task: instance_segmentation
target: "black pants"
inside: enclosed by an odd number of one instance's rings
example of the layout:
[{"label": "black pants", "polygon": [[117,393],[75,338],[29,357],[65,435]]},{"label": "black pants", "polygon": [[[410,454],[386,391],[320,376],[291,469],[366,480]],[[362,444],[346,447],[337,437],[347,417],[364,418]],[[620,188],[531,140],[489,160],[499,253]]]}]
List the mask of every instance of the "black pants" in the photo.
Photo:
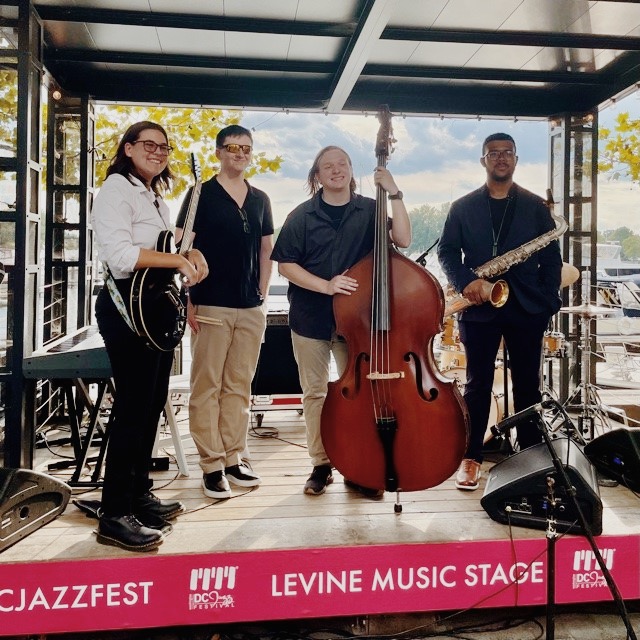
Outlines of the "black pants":
[{"label": "black pants", "polygon": [[[481,462],[484,436],[488,423],[497,352],[503,337],[508,355],[515,413],[541,401],[540,378],[543,337],[550,319],[547,313],[532,315],[527,313],[516,300],[510,299],[504,307],[499,309],[495,318],[488,322],[475,322],[459,321],[460,338],[465,348],[467,364],[464,398],[468,407],[470,422],[470,441],[465,457]],[[535,418],[516,425],[520,450],[543,441]]]},{"label": "black pants", "polygon": [[110,359],[116,391],[113,409],[113,418],[108,445],[102,494],[102,512],[109,516],[120,516],[132,513],[132,499],[143,494],[151,488],[152,482],[149,477],[150,466],[159,417],[166,401],[173,360],[173,352],[162,352],[150,349],[126,324],[105,288],[99,292],[96,303],[96,319]]}]

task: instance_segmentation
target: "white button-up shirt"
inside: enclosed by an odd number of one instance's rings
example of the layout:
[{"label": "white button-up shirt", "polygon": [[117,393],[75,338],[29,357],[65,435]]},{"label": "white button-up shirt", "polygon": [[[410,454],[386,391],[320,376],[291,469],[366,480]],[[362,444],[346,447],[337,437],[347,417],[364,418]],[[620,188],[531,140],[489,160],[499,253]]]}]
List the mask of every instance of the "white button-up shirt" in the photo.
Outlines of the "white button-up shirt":
[{"label": "white button-up shirt", "polygon": [[138,179],[132,176],[128,179],[120,174],[111,174],[103,184],[94,201],[91,215],[99,259],[108,265],[115,279],[130,278],[138,261],[141,248],[154,249],[159,232],[169,229],[169,209],[165,202],[151,191]]}]

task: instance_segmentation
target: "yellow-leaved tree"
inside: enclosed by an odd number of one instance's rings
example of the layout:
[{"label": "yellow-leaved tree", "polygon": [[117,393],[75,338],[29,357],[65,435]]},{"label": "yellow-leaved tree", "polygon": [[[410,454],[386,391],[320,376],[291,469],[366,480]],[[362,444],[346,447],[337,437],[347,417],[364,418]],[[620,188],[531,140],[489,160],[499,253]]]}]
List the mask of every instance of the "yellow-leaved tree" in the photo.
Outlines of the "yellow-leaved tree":
[{"label": "yellow-leaved tree", "polygon": [[0,70],[0,152],[4,152],[12,155],[15,151],[16,134],[17,120],[17,74],[14,68],[5,70]]},{"label": "yellow-leaved tree", "polygon": [[634,181],[638,181],[640,177],[640,119],[632,119],[626,111],[617,115],[614,131],[605,127],[599,129],[599,139],[604,142],[604,146],[601,150],[598,166],[600,172],[610,172],[613,180],[623,177],[629,177]]},{"label": "yellow-leaved tree", "polygon": [[[193,181],[191,166],[191,153],[195,154],[200,164],[203,181],[208,179],[217,172],[219,163],[215,155],[215,141],[217,133],[226,126],[234,124],[241,124],[242,112],[208,108],[144,107],[103,105],[96,108],[96,141],[95,146],[97,187],[103,181],[109,162],[115,153],[119,141],[126,128],[135,122],[146,120],[155,122],[163,126],[168,133],[170,145],[174,148],[170,158],[170,165],[175,177],[171,193],[167,194],[169,198],[181,196]],[[267,157],[266,152],[253,153],[252,162],[246,173],[248,178],[258,174],[279,171],[283,160],[281,156]]]}]

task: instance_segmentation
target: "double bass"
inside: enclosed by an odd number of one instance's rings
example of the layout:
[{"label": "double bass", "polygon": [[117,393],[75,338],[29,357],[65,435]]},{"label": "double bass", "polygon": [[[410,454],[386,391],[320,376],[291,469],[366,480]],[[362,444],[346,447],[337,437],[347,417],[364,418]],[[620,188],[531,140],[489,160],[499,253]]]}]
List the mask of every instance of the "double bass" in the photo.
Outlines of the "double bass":
[{"label": "double bass", "polygon": [[[444,306],[443,289],[432,274],[397,251],[389,237],[385,190],[377,185],[374,249],[346,272],[360,284],[350,296],[335,294],[333,302],[337,333],[345,338],[348,349],[347,368],[336,382],[330,382],[321,417],[321,430],[324,447],[332,464],[349,480],[367,488],[390,491],[417,491],[437,486],[456,471],[465,453],[468,436],[468,418],[465,405],[455,382],[440,375],[433,356],[433,340],[442,329]],[[381,107],[379,114],[380,125],[376,145],[377,166],[386,166],[392,138],[391,117],[387,107]]]}]

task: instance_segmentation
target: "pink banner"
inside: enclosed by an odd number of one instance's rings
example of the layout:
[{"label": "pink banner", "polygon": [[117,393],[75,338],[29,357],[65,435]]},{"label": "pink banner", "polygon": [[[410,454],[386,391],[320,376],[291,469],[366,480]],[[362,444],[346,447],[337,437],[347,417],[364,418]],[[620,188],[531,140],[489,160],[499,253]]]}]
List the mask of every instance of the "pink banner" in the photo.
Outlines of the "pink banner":
[{"label": "pink banner", "polygon": [[[428,544],[364,546],[170,556],[133,556],[121,559],[9,564],[0,565],[0,635],[19,635],[249,621],[444,610],[487,607],[512,607],[544,604],[546,600],[546,539]],[[575,536],[559,539],[556,549],[556,590],[558,603],[592,602],[612,599],[588,541]],[[602,555],[625,599],[640,598],[639,537],[602,537],[596,538]]]}]

